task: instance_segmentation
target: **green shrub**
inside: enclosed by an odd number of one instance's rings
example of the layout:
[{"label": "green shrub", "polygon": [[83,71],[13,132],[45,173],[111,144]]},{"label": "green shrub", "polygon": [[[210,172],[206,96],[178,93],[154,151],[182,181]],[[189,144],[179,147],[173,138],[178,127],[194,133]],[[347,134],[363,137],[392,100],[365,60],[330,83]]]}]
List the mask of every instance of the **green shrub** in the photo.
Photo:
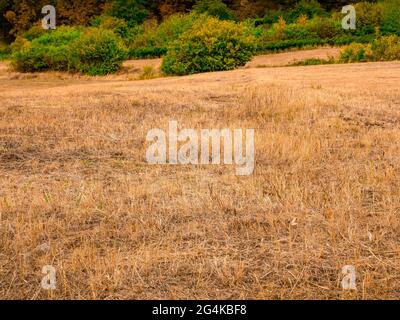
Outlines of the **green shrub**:
[{"label": "green shrub", "polygon": [[371,44],[352,44],[346,47],[342,50],[340,58],[340,62],[348,63],[349,62],[355,62],[378,61],[385,61],[400,60],[400,37],[394,35],[388,36],[380,37],[372,42]]},{"label": "green shrub", "polygon": [[367,56],[368,47],[367,45],[359,44],[355,43],[348,46],[343,49],[342,49],[340,57],[340,62],[345,63],[360,62],[364,62],[368,61]]},{"label": "green shrub", "polygon": [[294,24],[289,24],[283,30],[281,36],[279,40],[294,40],[310,38],[316,38],[319,36],[318,35],[315,31],[310,28],[308,28],[304,25]]},{"label": "green shrub", "polygon": [[129,47],[129,57],[138,58],[144,58],[159,57],[166,54],[168,45],[179,38],[179,36],[191,28],[197,19],[199,19],[203,16],[191,13],[193,14],[177,14],[169,17],[159,25],[153,25],[147,26],[143,33],[138,35],[137,36]]},{"label": "green shrub", "polygon": [[228,21],[221,21],[215,18],[204,18],[197,21],[190,30],[186,32],[168,48],[168,52],[163,61],[162,66],[162,71],[167,74],[183,75],[203,72],[229,70],[245,65],[252,57],[254,50],[254,45],[252,37],[246,35],[246,31],[244,25]]},{"label": "green shrub", "polygon": [[322,39],[330,39],[335,37],[341,34],[343,30],[340,22],[333,20],[335,19],[327,18],[317,17],[308,21],[305,26],[309,33],[314,34],[321,38]]},{"label": "green shrub", "polygon": [[103,75],[117,71],[121,66],[126,56],[126,49],[121,39],[111,31],[102,29],[88,29],[84,32],[81,28],[65,27],[61,27],[55,30],[50,30],[41,36],[30,41],[23,38],[19,38],[18,42],[13,45],[13,49],[12,62],[15,69],[22,72],[30,72],[50,70],[65,71],[76,71],[91,75]]},{"label": "green shrub", "polygon": [[400,1],[398,0],[384,0],[386,1],[382,1],[383,11],[383,21],[381,29],[382,33],[382,34],[386,35],[393,34],[400,35]]},{"label": "green shrub", "polygon": [[[355,5],[357,16],[357,26],[356,30],[343,30],[341,23],[344,14],[338,12],[334,12],[330,15],[324,10],[319,5],[316,1],[300,1],[293,11],[274,11],[268,12],[264,18],[253,20],[253,29],[257,29],[257,33],[253,33],[256,39],[258,52],[285,50],[292,48],[299,48],[325,44],[342,46],[354,43],[372,43],[376,38],[377,30],[381,30],[382,35],[400,34],[400,1],[396,0],[383,0],[377,3],[361,2]],[[268,25],[269,27],[260,32],[261,25]],[[361,54],[359,59],[363,59]]]},{"label": "green shrub", "polygon": [[11,54],[11,50],[10,46],[7,45],[1,42],[0,43],[0,61],[3,60],[7,59],[10,55]]},{"label": "green shrub", "polygon": [[33,72],[49,70],[67,71],[71,69],[70,60],[68,48],[63,46],[58,47],[46,46],[33,46],[30,44],[13,54],[12,59],[13,65],[16,70],[23,72]]},{"label": "green shrub", "polygon": [[72,68],[70,56],[70,44],[78,39],[81,35],[82,31],[80,28],[66,27],[61,27],[55,30],[49,30],[41,36],[34,38],[31,42],[23,38],[17,38],[16,42],[12,44],[13,55],[12,56],[12,62],[15,69],[22,72],[31,72],[49,70],[53,70],[68,71]]},{"label": "green shrub", "polygon": [[304,16],[296,23],[287,24],[285,20],[281,17],[270,29],[264,31],[260,36],[256,37],[258,51],[282,50],[296,47],[299,48],[307,46],[314,46],[329,43],[333,43],[335,38],[343,35],[342,28],[340,22],[334,19],[325,17],[315,17],[309,20]]},{"label": "green shrub", "polygon": [[370,47],[372,52],[372,56],[374,61],[385,61],[400,60],[400,37],[395,35],[380,37],[373,42]]},{"label": "green shrub", "polygon": [[321,7],[320,3],[316,0],[301,0],[301,1],[297,3],[294,9],[288,14],[287,19],[290,22],[295,22],[299,17],[303,15],[309,17],[307,18],[312,18],[318,16],[326,16],[327,12]]},{"label": "green shrub", "polygon": [[71,45],[71,59],[74,70],[90,75],[104,75],[118,71],[120,68],[127,55],[126,48],[121,39],[111,31],[98,29],[93,29],[84,34]]},{"label": "green shrub", "polygon": [[39,37],[32,40],[32,46],[53,46],[57,47],[67,45],[80,37],[82,33],[82,29],[78,27],[70,27],[65,26],[52,30],[46,30],[46,33],[45,33]]},{"label": "green shrub", "polygon": [[233,13],[225,3],[220,0],[200,0],[194,5],[193,10],[195,12],[201,14],[205,13],[209,15],[217,18],[221,20],[234,20],[235,18],[234,14]]}]

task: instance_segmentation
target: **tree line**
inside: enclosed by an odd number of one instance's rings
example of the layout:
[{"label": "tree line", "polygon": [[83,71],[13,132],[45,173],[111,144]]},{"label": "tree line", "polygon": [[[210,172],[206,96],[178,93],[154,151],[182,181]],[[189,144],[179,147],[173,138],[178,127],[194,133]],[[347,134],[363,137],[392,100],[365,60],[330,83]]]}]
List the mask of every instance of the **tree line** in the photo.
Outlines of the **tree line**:
[{"label": "tree line", "polygon": [[[238,19],[242,20],[248,18],[263,17],[268,10],[287,9],[293,8],[300,0],[181,0],[0,0],[0,38],[9,42],[13,41],[17,35],[28,29],[42,18],[41,9],[44,6],[49,4],[55,6],[57,10],[57,24],[62,25],[88,25],[93,18],[107,12],[112,12],[113,15],[135,23],[139,23],[148,18],[154,18],[160,21],[166,17],[176,13],[189,11],[200,2],[204,2],[218,10],[219,6],[226,6]],[[346,4],[348,4],[349,0],[327,0],[320,2],[323,7],[328,10],[335,9]]]}]

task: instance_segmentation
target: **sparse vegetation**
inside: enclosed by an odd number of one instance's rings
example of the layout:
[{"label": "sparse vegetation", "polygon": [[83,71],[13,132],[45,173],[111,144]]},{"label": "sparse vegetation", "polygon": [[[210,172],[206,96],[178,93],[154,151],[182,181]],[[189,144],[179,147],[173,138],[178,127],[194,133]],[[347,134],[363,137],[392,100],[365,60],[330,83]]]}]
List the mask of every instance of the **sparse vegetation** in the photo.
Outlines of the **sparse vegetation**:
[{"label": "sparse vegetation", "polygon": [[335,59],[332,57],[328,58],[330,59],[311,58],[299,61],[294,62],[289,65],[294,66],[303,66],[316,65],[329,64],[333,64],[335,63]]},{"label": "sparse vegetation", "polygon": [[[42,30],[40,23],[42,1],[0,0],[0,241],[0,299],[398,299],[400,291],[400,177],[400,95],[399,90],[400,52],[400,0],[357,2],[358,24],[356,30],[342,30],[340,7],[343,1],[287,0],[281,6],[276,0],[175,0],[52,0],[57,7],[57,30]],[[173,119],[190,132],[199,132],[203,129],[255,129],[255,170],[251,176],[236,176],[235,166],[218,164],[202,165],[152,165],[146,162],[146,133],[155,128],[166,129]],[[41,290],[42,267],[50,264],[56,269],[57,283],[54,290]],[[357,290],[341,290],[344,265],[355,266]],[[166,75],[192,75],[172,78]],[[322,46],[312,50],[296,50]]]},{"label": "sparse vegetation", "polygon": [[160,74],[156,71],[154,67],[150,65],[145,65],[138,78],[140,80],[147,80],[156,78],[160,77]]},{"label": "sparse vegetation", "polygon": [[[397,299],[399,286],[400,182],[398,172],[400,165],[399,62],[373,64],[322,66],[300,68],[249,69],[179,78],[142,81],[126,81],[118,75],[88,79],[67,75],[65,80],[58,79],[51,73],[37,75],[38,79],[6,71],[6,63],[0,63],[0,280],[0,296],[5,299],[336,299]],[[155,128],[167,129],[171,115],[185,128],[255,128],[256,166],[253,176],[238,179],[232,166],[149,166],[144,160],[146,131]],[[40,290],[42,266],[52,264],[57,269],[57,289],[52,291]],[[344,291],[340,286],[342,266],[352,264],[357,270],[357,290]]]}]

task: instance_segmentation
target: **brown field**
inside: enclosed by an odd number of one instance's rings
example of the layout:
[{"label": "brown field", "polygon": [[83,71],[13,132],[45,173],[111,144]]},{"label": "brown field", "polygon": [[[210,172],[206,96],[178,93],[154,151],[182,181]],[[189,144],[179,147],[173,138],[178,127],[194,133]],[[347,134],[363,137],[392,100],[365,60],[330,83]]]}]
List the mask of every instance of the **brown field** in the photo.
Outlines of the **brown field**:
[{"label": "brown field", "polygon": [[[139,68],[135,62],[127,63],[121,75],[98,78],[79,77],[54,73],[23,75],[7,71],[6,63],[0,64],[0,298],[9,299],[222,299],[399,299],[400,292],[400,62],[300,67],[258,68],[265,62],[255,61],[248,68],[236,71],[131,82],[129,68]],[[170,120],[177,120],[181,128],[255,128],[256,167],[252,176],[236,176],[234,166],[151,166],[145,162],[146,134],[152,128],[166,129]],[[341,288],[342,268],[346,265],[355,265],[357,272],[357,290],[346,291]],[[44,265],[53,265],[57,272],[57,289],[49,292],[40,287]]]}]

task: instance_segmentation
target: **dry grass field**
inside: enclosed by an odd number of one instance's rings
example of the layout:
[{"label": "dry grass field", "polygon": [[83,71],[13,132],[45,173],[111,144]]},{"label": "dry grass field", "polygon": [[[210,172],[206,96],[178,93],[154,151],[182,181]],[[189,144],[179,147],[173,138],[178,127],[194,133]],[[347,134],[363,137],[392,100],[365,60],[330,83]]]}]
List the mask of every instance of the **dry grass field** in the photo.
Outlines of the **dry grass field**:
[{"label": "dry grass field", "polygon": [[[237,71],[141,81],[132,80],[127,74],[98,78],[80,77],[53,73],[21,75],[8,71],[5,62],[0,65],[0,299],[313,299],[399,299],[400,292],[400,62],[300,67],[259,68],[261,61]],[[148,165],[145,159],[147,131],[154,128],[167,129],[169,120],[176,120],[181,128],[254,128],[256,160],[254,175],[237,177],[234,166],[196,166]],[[346,265],[355,265],[357,272],[357,290],[346,291],[341,288],[342,268]],[[45,264],[55,266],[57,273],[57,289],[48,291],[41,288],[42,268]]]}]

